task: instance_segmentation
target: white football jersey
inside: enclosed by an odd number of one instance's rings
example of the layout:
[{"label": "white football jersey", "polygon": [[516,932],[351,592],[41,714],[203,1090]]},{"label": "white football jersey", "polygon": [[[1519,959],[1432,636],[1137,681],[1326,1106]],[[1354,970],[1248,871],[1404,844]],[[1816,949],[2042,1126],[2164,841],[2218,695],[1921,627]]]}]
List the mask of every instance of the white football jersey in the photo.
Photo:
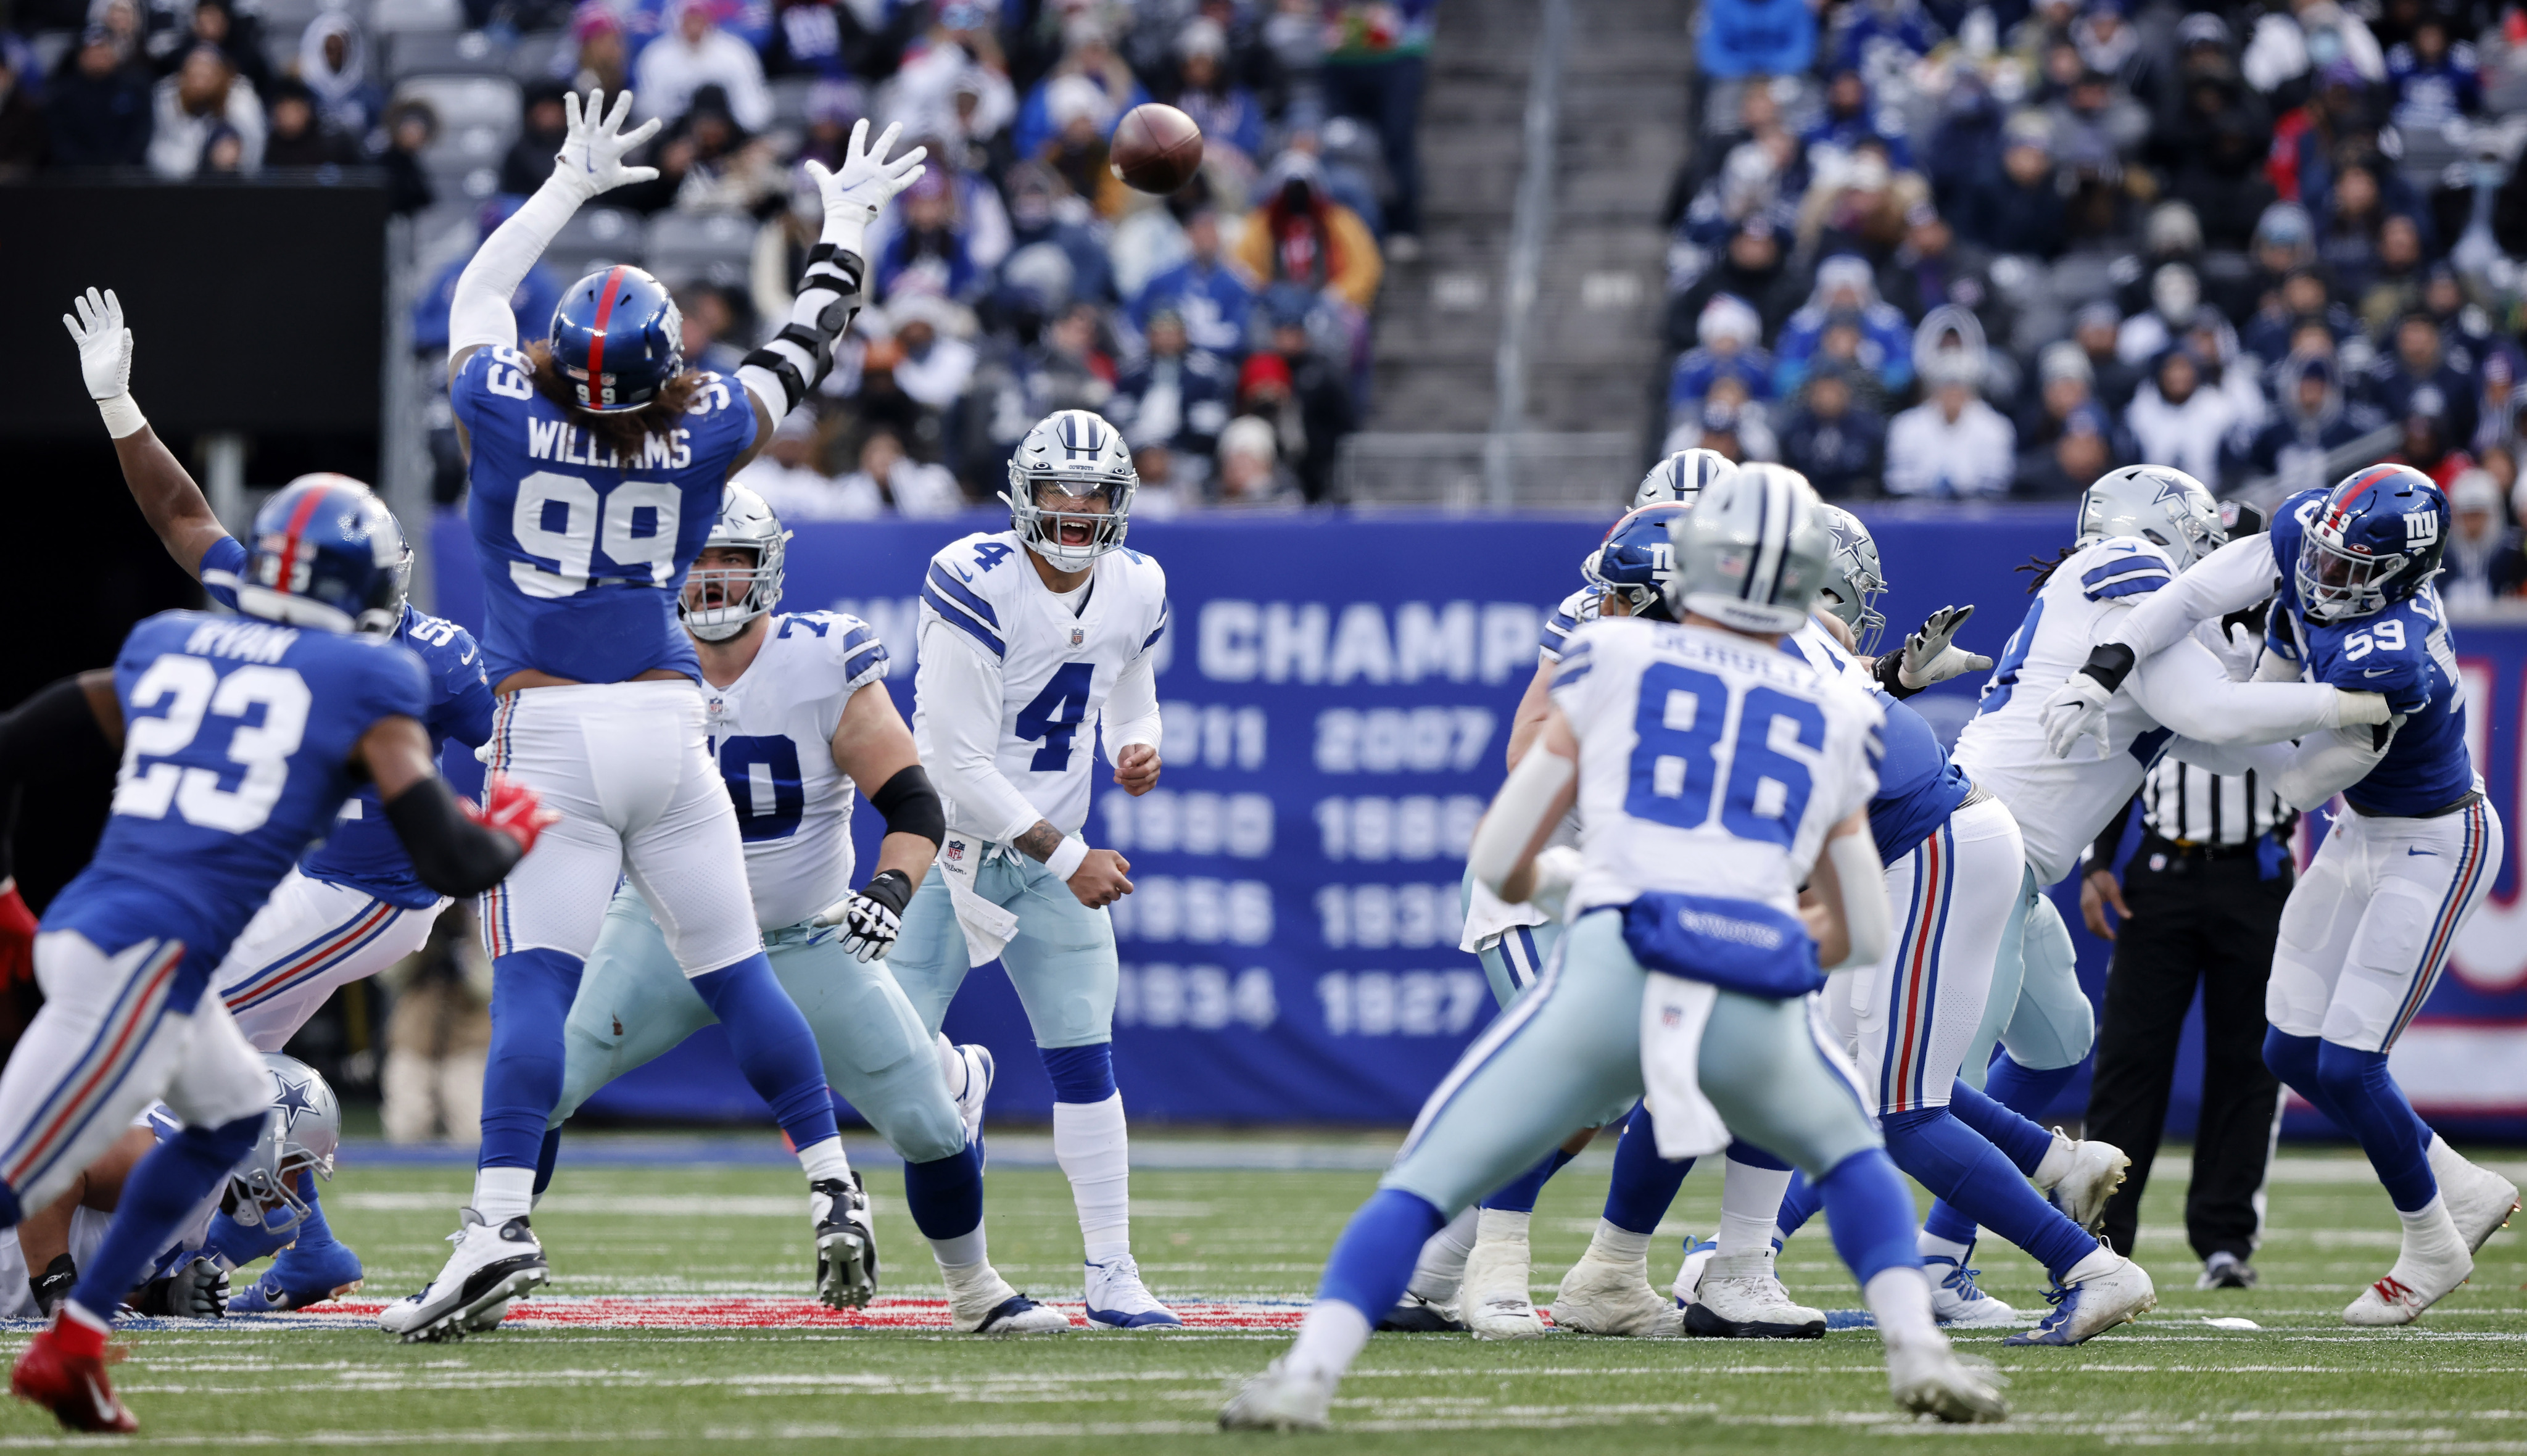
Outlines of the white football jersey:
[{"label": "white football jersey", "polygon": [[1552,697],[1579,738],[1578,791],[1584,866],[1569,900],[1573,917],[1595,907],[1626,905],[1646,891],[1667,891],[1757,902],[1794,915],[1797,895],[1831,825],[1867,805],[1877,788],[1875,761],[1882,709],[1865,694],[1787,652],[1718,629],[1609,617],[1584,624],[1570,635],[1557,670]]},{"label": "white football jersey", "polygon": [[1538,653],[1540,662],[1549,663],[1559,660],[1571,633],[1586,621],[1595,619],[1598,613],[1598,590],[1590,586],[1583,586],[1565,598],[1548,619],[1540,634]]},{"label": "white football jersey", "polygon": [[1980,787],[2001,799],[2022,827],[2028,860],[2042,885],[2068,875],[2084,850],[2138,790],[2148,767],[2172,737],[2127,693],[2117,693],[2108,703],[2109,750],[2099,758],[2091,747],[2060,759],[2049,749],[2039,710],[2048,697],[2086,663],[2093,646],[2112,637],[2132,605],[2174,579],[2175,570],[2160,546],[2140,538],[2118,537],[2082,548],[2056,566],[1995,662],[1976,715],[1965,727],[1950,754]]},{"label": "white football jersey", "polygon": [[[1153,558],[1124,546],[1096,557],[1088,581],[1073,597],[1058,597],[1043,582],[1013,530],[965,537],[934,554],[920,595],[921,673],[925,682],[936,653],[973,651],[1000,676],[1000,720],[994,765],[1013,790],[1064,835],[1078,834],[1088,817],[1097,722],[1120,673],[1159,642],[1168,618],[1164,573]],[[996,840],[1006,827],[956,804],[942,785],[949,826],[984,840]],[[926,686],[917,694],[913,727],[924,764],[942,762],[934,744],[932,694]]]},{"label": "white football jersey", "polygon": [[836,765],[831,744],[851,694],[881,681],[888,673],[888,651],[872,629],[857,617],[826,611],[774,614],[756,656],[744,674],[726,689],[703,684],[706,734],[737,812],[757,922],[765,930],[796,925],[846,896],[854,864],[849,823],[855,800],[855,785]]}]

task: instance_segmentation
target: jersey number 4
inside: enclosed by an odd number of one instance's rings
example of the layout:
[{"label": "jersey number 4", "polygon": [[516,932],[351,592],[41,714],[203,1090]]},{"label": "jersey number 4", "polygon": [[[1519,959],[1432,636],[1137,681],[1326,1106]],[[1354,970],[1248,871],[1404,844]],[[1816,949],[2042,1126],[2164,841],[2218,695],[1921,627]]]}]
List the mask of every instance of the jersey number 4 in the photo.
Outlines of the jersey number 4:
[{"label": "jersey number 4", "polygon": [[[186,822],[234,834],[247,834],[264,824],[287,784],[289,756],[300,747],[312,701],[309,690],[296,670],[265,665],[242,665],[222,678],[208,659],[172,653],[158,658],[132,687],[129,706],[135,711],[168,702],[163,716],[133,716],[127,727],[125,754],[112,806],[113,813],[161,820],[173,809]],[[245,771],[234,790],[220,788],[220,770],[162,761],[141,768],[142,759],[171,757],[193,744],[207,715],[242,720],[256,705],[264,709],[261,725],[239,723],[232,731],[226,756]]]},{"label": "jersey number 4", "polygon": [[799,829],[803,813],[802,766],[795,741],[786,735],[731,737],[720,744],[717,757],[736,810],[743,840],[749,843],[789,838]]},{"label": "jersey number 4", "polygon": [[1072,661],[1059,667],[1033,701],[1020,710],[1014,726],[1020,740],[1044,742],[1028,765],[1035,772],[1060,772],[1068,767],[1075,735],[1086,720],[1094,671],[1093,663]]},{"label": "jersey number 4", "polygon": [[1709,822],[1716,803],[1723,827],[1735,837],[1792,845],[1813,788],[1809,765],[1782,751],[1796,747],[1821,752],[1825,738],[1824,714],[1817,704],[1766,687],[1748,691],[1724,770],[1719,750],[1728,726],[1728,685],[1715,674],[1674,663],[1660,663],[1643,673],[1635,726],[1638,745],[1632,756],[1624,809],[1631,816],[1689,831]]}]

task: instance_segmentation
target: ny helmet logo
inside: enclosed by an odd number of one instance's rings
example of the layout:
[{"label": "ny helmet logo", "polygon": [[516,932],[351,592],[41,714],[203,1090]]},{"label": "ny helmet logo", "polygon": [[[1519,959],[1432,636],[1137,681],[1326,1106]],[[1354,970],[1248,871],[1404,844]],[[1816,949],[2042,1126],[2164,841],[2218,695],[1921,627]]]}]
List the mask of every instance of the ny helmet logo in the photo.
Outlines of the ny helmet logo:
[{"label": "ny helmet logo", "polygon": [[2438,517],[2434,511],[2424,510],[2406,514],[2403,519],[2405,530],[2405,543],[2408,547],[2423,547],[2436,543],[2440,534]]}]

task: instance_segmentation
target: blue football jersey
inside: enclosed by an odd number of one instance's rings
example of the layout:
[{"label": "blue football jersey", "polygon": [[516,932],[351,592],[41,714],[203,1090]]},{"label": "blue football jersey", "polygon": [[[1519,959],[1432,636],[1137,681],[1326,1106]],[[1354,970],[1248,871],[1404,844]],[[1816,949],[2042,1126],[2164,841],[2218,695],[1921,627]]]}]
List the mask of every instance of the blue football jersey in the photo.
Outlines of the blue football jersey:
[{"label": "blue football jersey", "polygon": [[183,942],[173,1006],[189,1009],[232,943],[308,844],[326,833],[355,784],[349,757],[359,738],[384,717],[422,717],[429,698],[421,664],[410,651],[387,641],[190,611],[170,611],[145,619],[128,637],[114,670],[125,725],[124,753],[108,825],[88,867],[47,907],[43,929],[76,929],[109,955],[155,936]]},{"label": "blue football jersey", "polygon": [[2275,516],[2270,534],[2280,577],[2279,605],[2268,622],[2267,645],[2289,659],[2301,663],[2307,678],[2346,691],[2382,694],[2402,721],[2385,757],[2344,796],[2357,810],[2374,816],[2410,817],[2443,811],[2471,792],[2475,778],[2465,735],[2463,685],[2444,611],[2434,589],[2426,584],[2411,597],[2369,615],[2325,625],[2306,619],[2298,593],[2296,570],[2305,524],[2329,493],[2312,489],[2290,497]]},{"label": "blue football jersey", "polygon": [[[480,648],[471,634],[452,622],[424,613],[407,603],[392,639],[421,659],[429,686],[428,705],[421,718],[430,736],[434,759],[450,739],[471,750],[489,741],[495,707]],[[423,910],[438,903],[438,894],[421,883],[399,839],[384,817],[382,802],[374,786],[363,784],[345,804],[324,842],[310,849],[298,863],[309,877],[341,884],[402,908]],[[224,538],[204,554],[200,575],[207,593],[223,605],[235,607],[234,583],[245,562],[245,548],[232,538]]]},{"label": "blue football jersey", "polygon": [[620,682],[660,667],[701,678],[695,650],[675,615],[676,593],[719,512],[726,478],[757,431],[752,402],[741,386],[709,374],[683,424],[666,436],[650,436],[639,459],[617,457],[535,390],[525,356],[508,347],[473,352],[451,384],[450,401],[471,442],[469,519],[487,589],[484,645],[490,683],[527,668],[589,684]]},{"label": "blue football jersey", "polygon": [[[1885,713],[1879,739],[1883,752],[1878,764],[1879,790],[1868,806],[1871,830],[1884,864],[1893,865],[1937,830],[1972,793],[1973,784],[1963,768],[1953,762],[1926,719],[1873,684],[1868,691]],[[1803,633],[1782,638],[1781,650],[1827,672],[1841,674],[1845,659]]]}]

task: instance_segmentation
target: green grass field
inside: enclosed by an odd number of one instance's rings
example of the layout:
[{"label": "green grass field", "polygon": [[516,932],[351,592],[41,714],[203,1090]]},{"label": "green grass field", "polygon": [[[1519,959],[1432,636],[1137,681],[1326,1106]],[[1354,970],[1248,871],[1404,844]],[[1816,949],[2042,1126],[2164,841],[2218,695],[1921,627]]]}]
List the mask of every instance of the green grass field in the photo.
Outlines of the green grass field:
[{"label": "green grass field", "polygon": [[[2160,1280],[2156,1314],[2074,1350],[2001,1349],[1998,1332],[1961,1336],[1961,1347],[2005,1371],[2017,1412],[2003,1428],[1917,1427],[1887,1403],[1876,1335],[1856,1330],[1810,1342],[1622,1341],[1568,1335],[1507,1345],[1455,1336],[1378,1336],[1344,1388],[1332,1437],[1219,1436],[1210,1422],[1226,1389],[1279,1352],[1285,1332],[1075,1333],[993,1342],[914,1330],[509,1328],[453,1345],[399,1346],[359,1321],[337,1330],[233,1325],[134,1332],[118,1378],[151,1443],[197,1447],[296,1445],[663,1451],[723,1443],[801,1449],[849,1441],[919,1442],[918,1450],[1153,1451],[1295,1439],[1319,1449],[1523,1451],[1554,1438],[1594,1454],[1722,1440],[1731,1449],[1842,1450],[1910,1435],[2069,1452],[2138,1445],[2408,1453],[2527,1450],[2527,1229],[2496,1234],[2470,1282],[2407,1331],[2352,1331],[2338,1311],[2394,1258],[2392,1208],[2356,1158],[2296,1153],[2278,1170],[2258,1290],[2198,1294],[2179,1224],[2182,1160],[2153,1185],[2140,1257]],[[795,1170],[755,1166],[567,1167],[536,1222],[556,1269],[554,1295],[706,1296],[798,1294],[805,1287],[803,1218]],[[1149,1282],[1166,1297],[1304,1298],[1343,1220],[1374,1183],[1373,1171],[1183,1168],[1135,1171],[1135,1241]],[[364,1167],[347,1163],[327,1196],[335,1229],[368,1259],[371,1295],[399,1296],[435,1273],[468,1175],[461,1168]],[[1063,1180],[1009,1137],[988,1179],[994,1260],[1018,1286],[1057,1299],[1078,1297],[1077,1232]],[[1555,1180],[1535,1216],[1537,1303],[1584,1246],[1606,1179],[1596,1153]],[[890,1295],[941,1293],[889,1168],[872,1171]],[[1817,1227],[1784,1254],[1783,1278],[1812,1304],[1848,1310],[1858,1295]],[[2041,1274],[2021,1254],[1985,1244],[1986,1287],[2038,1310]],[[1665,1233],[1708,1232],[1717,1220],[1717,1167],[1690,1177]],[[0,1447],[70,1443],[44,1413],[14,1403],[0,1419]],[[1316,1150],[1353,1165],[1374,1163],[1374,1147],[1356,1140]],[[2215,1330],[2204,1316],[2252,1318],[2260,1332]],[[1672,1277],[1677,1246],[1663,1235],[1652,1273]]]}]

